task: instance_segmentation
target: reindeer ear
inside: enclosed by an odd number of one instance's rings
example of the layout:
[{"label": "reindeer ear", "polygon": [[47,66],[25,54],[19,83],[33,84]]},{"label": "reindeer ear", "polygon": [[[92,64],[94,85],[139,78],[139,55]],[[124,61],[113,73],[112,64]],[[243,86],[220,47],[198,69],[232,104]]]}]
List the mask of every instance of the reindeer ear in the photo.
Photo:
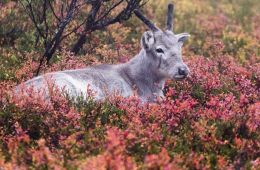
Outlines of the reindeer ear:
[{"label": "reindeer ear", "polygon": [[178,40],[178,44],[179,43],[182,45],[190,36],[190,34],[186,33],[180,33],[182,34],[177,34],[176,36]]},{"label": "reindeer ear", "polygon": [[150,31],[148,31],[144,33],[141,40],[142,47],[146,50],[152,49],[151,48],[151,47],[154,43],[155,41],[153,33]]}]

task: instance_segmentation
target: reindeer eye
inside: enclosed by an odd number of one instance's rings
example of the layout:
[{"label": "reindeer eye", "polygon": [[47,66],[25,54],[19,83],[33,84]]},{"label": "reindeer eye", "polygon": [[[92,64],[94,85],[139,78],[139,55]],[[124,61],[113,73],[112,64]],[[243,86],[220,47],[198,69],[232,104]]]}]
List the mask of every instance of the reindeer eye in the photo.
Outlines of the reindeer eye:
[{"label": "reindeer eye", "polygon": [[157,48],[156,51],[158,53],[164,53],[164,52],[161,48]]}]

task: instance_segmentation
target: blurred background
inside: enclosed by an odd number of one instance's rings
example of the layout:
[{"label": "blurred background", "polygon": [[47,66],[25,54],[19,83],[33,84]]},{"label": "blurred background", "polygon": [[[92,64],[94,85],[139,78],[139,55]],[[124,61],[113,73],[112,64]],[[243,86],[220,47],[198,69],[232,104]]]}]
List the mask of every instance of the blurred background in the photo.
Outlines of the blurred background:
[{"label": "blurred background", "polygon": [[[24,79],[30,78],[36,74],[40,62],[47,67],[40,68],[39,73],[50,71],[79,67],[95,63],[113,63],[124,62],[138,53],[140,46],[139,42],[142,34],[147,28],[144,24],[137,19],[135,15],[130,13],[136,8],[141,8],[144,15],[150,19],[161,28],[165,28],[165,19],[167,4],[172,1],[164,0],[142,1],[133,1],[132,6],[128,8],[126,1],[101,1],[99,8],[96,12],[94,22],[90,19],[97,1],[75,1],[75,6],[73,6],[74,0],[57,1],[53,0],[35,1],[23,0],[17,1],[5,0],[1,0],[0,5],[1,12],[0,17],[0,80],[4,80],[18,82]],[[259,62],[260,16],[260,1],[256,0],[180,0],[174,2],[175,7],[174,16],[174,30],[176,33],[187,32],[191,34],[191,38],[185,45],[184,56],[187,58],[192,55],[201,55],[205,57],[213,57],[220,47],[222,52],[235,58],[238,62],[242,64],[249,61],[254,62]],[[123,10],[123,15],[117,20],[106,25],[93,24],[100,19],[104,23],[110,19],[115,19]],[[67,18],[68,21],[62,30],[62,25]],[[73,7],[71,18],[68,17]],[[82,39],[84,39],[80,46],[77,46]],[[61,36],[55,39],[61,31]],[[91,25],[96,28],[88,29]]]}]

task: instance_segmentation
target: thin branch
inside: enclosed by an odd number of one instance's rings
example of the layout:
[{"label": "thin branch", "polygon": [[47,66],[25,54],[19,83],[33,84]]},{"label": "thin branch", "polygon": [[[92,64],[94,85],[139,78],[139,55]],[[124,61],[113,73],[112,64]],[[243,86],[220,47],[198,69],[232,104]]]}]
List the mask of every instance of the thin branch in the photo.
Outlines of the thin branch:
[{"label": "thin branch", "polygon": [[62,3],[60,12],[61,18],[64,18],[64,4]]},{"label": "thin branch", "polygon": [[92,3],[92,7],[90,12],[87,18],[87,22],[85,28],[86,30],[89,25],[90,27],[90,23],[91,25],[95,20],[95,18],[101,6],[102,5],[101,0],[97,0],[99,1],[96,1],[96,3]]},{"label": "thin branch", "polygon": [[61,20],[57,15],[55,12],[55,11],[50,1],[51,0],[47,0],[50,7],[51,11],[54,16],[58,21],[59,23]]},{"label": "thin branch", "polygon": [[137,17],[148,26],[151,30],[155,32],[160,30],[148,19],[139,11],[141,10],[135,10],[134,12]]},{"label": "thin branch", "polygon": [[76,7],[77,0],[72,0],[71,4],[69,6],[69,10],[65,19],[62,20],[60,24],[56,34],[53,39],[52,38],[51,44],[54,42],[59,43],[60,40],[63,32],[66,26],[72,19],[72,18],[74,11],[75,5]]},{"label": "thin branch", "polygon": [[38,25],[36,20],[35,17],[31,3],[32,2],[30,2],[27,0],[28,5],[26,6],[28,7],[25,6],[21,0],[19,0],[23,7],[27,12],[28,15],[31,19],[37,31],[41,37],[45,38],[45,36],[42,32]]},{"label": "thin branch", "polygon": [[93,25],[92,30],[96,30],[101,29],[111,24],[113,24],[117,22],[121,22],[123,20],[127,20],[131,15],[134,10],[138,8],[139,4],[139,1],[129,1],[127,7],[116,16],[116,17],[105,20],[102,20],[98,22],[95,22],[94,27]]},{"label": "thin branch", "polygon": [[43,13],[43,17],[42,18],[44,22],[45,28],[45,43],[47,41],[49,33],[49,27],[47,21],[47,13],[46,15],[47,9],[47,0],[44,0]]},{"label": "thin branch", "polygon": [[79,25],[75,27],[69,32],[62,37],[61,39],[63,40],[64,39],[73,33],[74,33],[82,26],[86,23],[87,19],[84,20],[86,21],[84,21]]},{"label": "thin branch", "polygon": [[119,2],[115,4],[104,14],[103,15],[103,16],[99,18],[96,22],[98,22],[106,17],[107,17],[108,14],[115,8],[120,5],[123,1],[124,0],[120,0]]},{"label": "thin branch", "polygon": [[72,0],[69,6],[67,14],[65,18],[60,22],[59,26],[55,35],[49,43],[47,44],[44,55],[41,58],[40,63],[37,69],[36,75],[38,75],[40,71],[41,67],[44,62],[45,57],[47,60],[47,64],[48,64],[53,54],[59,45],[62,39],[61,38],[65,28],[66,28],[67,24],[72,20],[75,9],[76,3],[77,5],[77,0]]}]

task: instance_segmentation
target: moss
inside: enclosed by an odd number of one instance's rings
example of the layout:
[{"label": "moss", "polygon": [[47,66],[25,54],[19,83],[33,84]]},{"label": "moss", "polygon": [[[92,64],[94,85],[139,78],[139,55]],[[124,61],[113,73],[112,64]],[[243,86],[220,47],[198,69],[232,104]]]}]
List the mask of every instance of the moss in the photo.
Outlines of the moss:
[{"label": "moss", "polygon": [[219,154],[227,157],[228,159],[233,160],[234,160],[237,154],[237,150],[231,145],[229,144],[225,144],[223,145],[219,145],[216,147]]},{"label": "moss", "polygon": [[161,149],[161,147],[160,143],[156,142],[158,141],[153,141],[149,144],[149,148],[147,152],[149,154],[156,154],[160,153]]},{"label": "moss", "polygon": [[199,103],[204,104],[206,100],[206,96],[203,87],[198,84],[194,84],[192,88],[191,95],[191,96],[199,101]]},{"label": "moss", "polygon": [[12,134],[12,133],[14,130],[14,114],[19,113],[20,111],[14,104],[11,104],[7,105],[1,109],[0,110],[0,125],[3,131],[7,134]]},{"label": "moss", "polygon": [[250,138],[250,134],[249,129],[245,123],[244,123],[240,124],[240,125],[237,129],[236,134],[239,135],[237,136],[242,138],[249,139]]},{"label": "moss", "polygon": [[174,152],[176,153],[183,154],[187,153],[186,154],[191,152],[191,146],[189,141],[185,138],[179,138],[176,142],[176,144],[174,148]]},{"label": "moss", "polygon": [[191,142],[191,147],[193,151],[198,152],[204,152],[204,149],[202,141],[201,141],[199,136],[198,135],[194,135]]},{"label": "moss", "polygon": [[216,154],[210,154],[209,159],[211,169],[213,170],[217,169],[217,158]]},{"label": "moss", "polygon": [[102,105],[101,109],[101,113],[100,118],[101,124],[105,125],[106,124],[110,124],[114,126],[116,126],[123,129],[124,125],[122,121],[122,117],[124,113],[125,112],[121,110],[109,103],[106,103]]},{"label": "moss", "polygon": [[224,141],[226,140],[230,142],[233,142],[235,136],[234,129],[234,124],[231,122],[217,122],[216,127],[217,128],[216,131],[216,135],[217,139]]},{"label": "moss", "polygon": [[147,155],[148,147],[139,142],[138,142],[133,145],[129,147],[127,147],[128,154],[134,157],[136,162],[143,162],[146,155]]}]

